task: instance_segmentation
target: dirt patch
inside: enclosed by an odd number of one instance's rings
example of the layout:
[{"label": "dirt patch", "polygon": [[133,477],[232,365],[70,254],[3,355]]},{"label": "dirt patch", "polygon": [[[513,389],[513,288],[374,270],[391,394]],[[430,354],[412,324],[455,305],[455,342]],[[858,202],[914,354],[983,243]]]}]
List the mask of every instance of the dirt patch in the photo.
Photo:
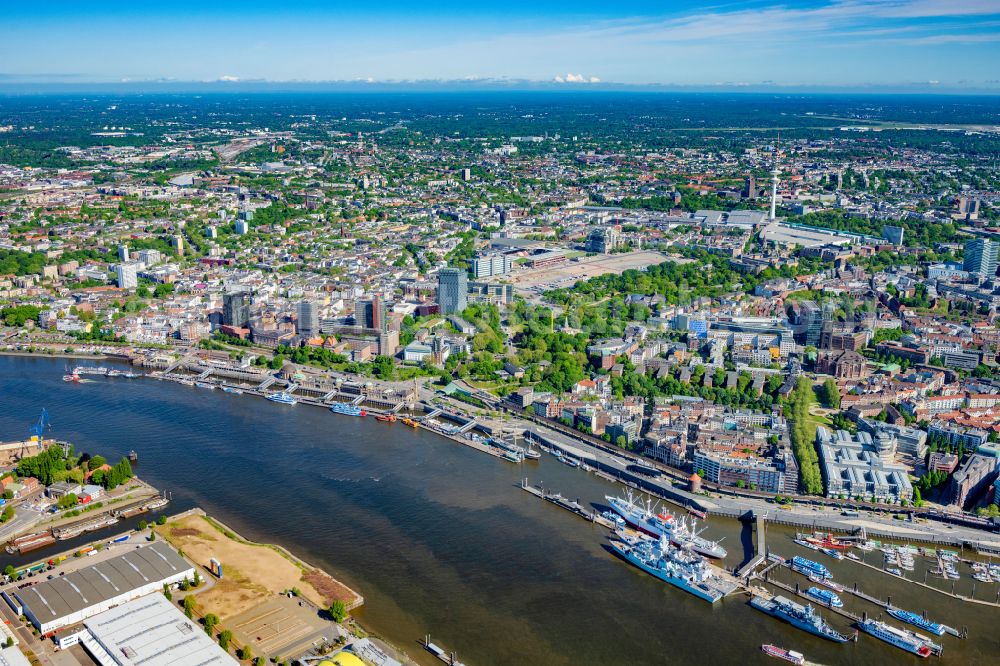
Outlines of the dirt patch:
[{"label": "dirt patch", "polygon": [[355,601],[356,597],[353,591],[348,588],[320,570],[313,569],[302,575],[302,581],[308,584],[320,594],[324,600],[323,607],[327,606],[335,600],[339,600],[344,602],[350,607],[351,603]]},{"label": "dirt patch", "polygon": [[247,543],[199,515],[192,515],[170,523],[163,532],[166,539],[193,561],[208,569],[211,558],[220,561],[223,567],[223,578],[211,589],[197,594],[199,608],[204,612],[213,612],[223,619],[242,613],[260,603],[269,596],[297,588],[305,598],[320,607],[326,607],[334,598],[343,599],[350,606],[357,596],[351,590],[320,571],[304,568],[272,546]]},{"label": "dirt patch", "polygon": [[271,596],[270,590],[261,585],[255,584],[234,566],[229,566],[224,569],[224,578],[216,582],[214,587],[196,596],[199,609],[203,612],[213,612],[224,620],[242,613],[253,608]]}]

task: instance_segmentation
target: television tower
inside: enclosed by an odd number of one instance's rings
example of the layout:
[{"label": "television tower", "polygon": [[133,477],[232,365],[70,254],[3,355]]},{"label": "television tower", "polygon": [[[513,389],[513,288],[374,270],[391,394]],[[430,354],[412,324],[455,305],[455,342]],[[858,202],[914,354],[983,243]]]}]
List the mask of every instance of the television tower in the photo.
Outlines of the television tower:
[{"label": "television tower", "polygon": [[779,182],[779,175],[780,171],[775,163],[775,166],[771,173],[772,173],[772,188],[769,221],[774,222],[776,217],[776,204],[777,190]]}]

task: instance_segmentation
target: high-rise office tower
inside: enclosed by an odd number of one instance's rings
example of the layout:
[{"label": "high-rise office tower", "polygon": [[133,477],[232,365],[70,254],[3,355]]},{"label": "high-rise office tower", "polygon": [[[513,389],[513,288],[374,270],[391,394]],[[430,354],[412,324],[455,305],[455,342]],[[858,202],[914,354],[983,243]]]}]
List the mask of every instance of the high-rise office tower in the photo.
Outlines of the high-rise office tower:
[{"label": "high-rise office tower", "polygon": [[137,279],[137,265],[133,262],[124,262],[116,265],[116,278],[118,287],[124,289],[136,288],[138,286]]},{"label": "high-rise office tower", "polygon": [[999,243],[986,238],[976,238],[966,242],[964,249],[964,271],[977,274],[985,279],[994,277],[997,269]]},{"label": "high-rise office tower", "polygon": [[223,324],[236,327],[245,327],[249,325],[250,307],[250,295],[247,291],[239,290],[223,294]]},{"label": "high-rise office tower", "polygon": [[441,314],[451,314],[463,311],[467,306],[468,279],[465,271],[457,268],[448,267],[440,269],[438,276],[438,301]]},{"label": "high-rise office tower", "polygon": [[355,324],[361,327],[381,331],[387,330],[388,326],[385,304],[380,295],[375,295],[370,299],[362,299],[355,302]]},{"label": "high-rise office tower", "polygon": [[298,334],[302,337],[308,339],[316,337],[320,334],[319,319],[319,314],[318,309],[314,303],[310,301],[305,300],[298,302],[297,309],[297,319],[296,326]]}]

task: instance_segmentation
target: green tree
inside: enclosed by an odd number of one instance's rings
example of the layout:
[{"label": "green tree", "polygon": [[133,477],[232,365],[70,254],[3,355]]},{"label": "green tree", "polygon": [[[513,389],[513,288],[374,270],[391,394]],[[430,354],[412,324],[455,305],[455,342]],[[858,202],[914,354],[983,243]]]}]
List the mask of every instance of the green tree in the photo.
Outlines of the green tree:
[{"label": "green tree", "polygon": [[219,624],[219,620],[218,616],[212,613],[208,613],[203,619],[203,622],[206,633],[210,636],[212,636],[214,632],[215,627]]},{"label": "green tree", "polygon": [[827,378],[823,384],[820,393],[821,399],[825,407],[832,409],[840,409],[841,399],[839,390],[836,383],[832,378]]},{"label": "green tree", "polygon": [[342,623],[347,618],[348,614],[345,603],[341,600],[334,600],[327,609],[330,616],[336,623]]},{"label": "green tree", "polygon": [[193,619],[193,614],[196,604],[195,599],[193,595],[186,595],[183,600],[183,605],[185,616],[189,619]]},{"label": "green tree", "polygon": [[218,642],[220,646],[223,650],[228,650],[232,635],[231,631],[227,629],[220,632],[218,638]]},{"label": "green tree", "polygon": [[87,465],[88,469],[92,471],[97,469],[102,466],[106,464],[106,460],[102,455],[96,455],[88,460]]},{"label": "green tree", "polygon": [[379,355],[372,361],[373,371],[374,375],[379,379],[388,380],[392,378],[394,370],[394,364],[392,358],[388,356]]}]

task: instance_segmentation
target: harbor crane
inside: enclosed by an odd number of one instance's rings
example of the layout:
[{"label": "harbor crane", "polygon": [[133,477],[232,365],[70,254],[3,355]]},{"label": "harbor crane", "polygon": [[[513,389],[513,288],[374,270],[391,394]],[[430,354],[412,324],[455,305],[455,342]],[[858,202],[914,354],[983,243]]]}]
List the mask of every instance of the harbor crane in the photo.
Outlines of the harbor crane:
[{"label": "harbor crane", "polygon": [[42,408],[41,414],[37,422],[30,427],[29,430],[37,441],[39,450],[42,450],[43,444],[44,434],[47,428],[51,429],[51,423],[46,409]]}]

